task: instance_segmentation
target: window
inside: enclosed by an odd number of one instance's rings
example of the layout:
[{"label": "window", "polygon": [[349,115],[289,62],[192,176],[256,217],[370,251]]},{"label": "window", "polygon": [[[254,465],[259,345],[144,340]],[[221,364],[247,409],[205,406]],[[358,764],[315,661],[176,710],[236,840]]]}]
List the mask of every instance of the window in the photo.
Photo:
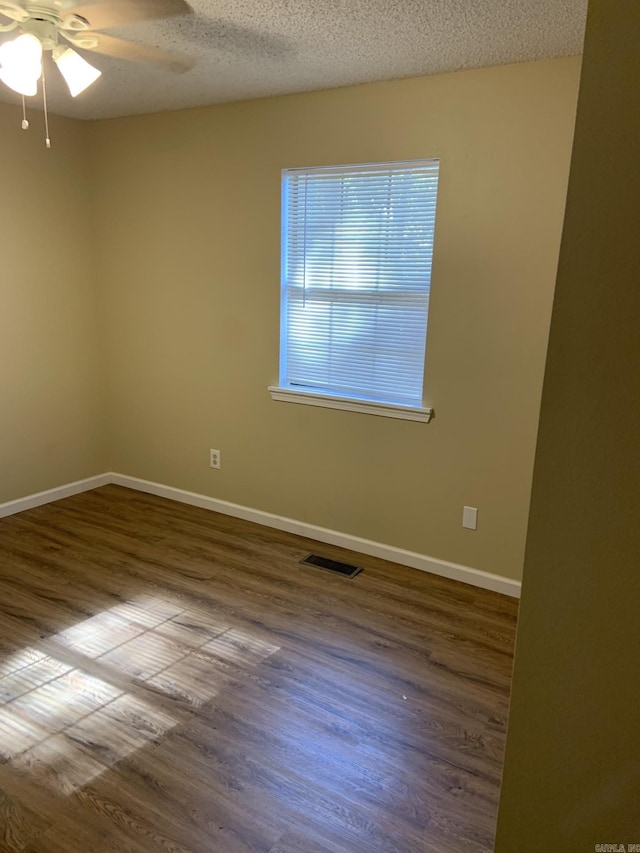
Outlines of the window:
[{"label": "window", "polygon": [[431,410],[423,408],[422,393],[439,164],[438,160],[291,170],[283,171],[280,386],[270,389],[275,398],[428,421]]}]

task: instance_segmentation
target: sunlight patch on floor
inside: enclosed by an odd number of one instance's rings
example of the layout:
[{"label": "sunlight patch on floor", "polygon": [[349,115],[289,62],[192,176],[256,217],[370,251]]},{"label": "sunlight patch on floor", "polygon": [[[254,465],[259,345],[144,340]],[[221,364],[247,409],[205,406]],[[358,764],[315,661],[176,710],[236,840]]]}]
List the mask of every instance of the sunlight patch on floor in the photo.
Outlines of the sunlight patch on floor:
[{"label": "sunlight patch on floor", "polygon": [[[66,796],[100,775],[104,770],[152,741],[158,741],[180,721],[180,713],[168,711],[154,702],[153,691],[180,700],[182,708],[196,708],[215,697],[225,678],[253,666],[277,651],[280,647],[261,641],[248,632],[220,623],[204,608],[177,600],[145,596],[112,607],[49,638],[47,648],[53,643],[60,646],[60,658],[35,647],[27,647],[0,662],[0,756]],[[87,660],[84,668],[64,661],[80,656]],[[127,681],[133,681],[135,692],[127,688]]]}]

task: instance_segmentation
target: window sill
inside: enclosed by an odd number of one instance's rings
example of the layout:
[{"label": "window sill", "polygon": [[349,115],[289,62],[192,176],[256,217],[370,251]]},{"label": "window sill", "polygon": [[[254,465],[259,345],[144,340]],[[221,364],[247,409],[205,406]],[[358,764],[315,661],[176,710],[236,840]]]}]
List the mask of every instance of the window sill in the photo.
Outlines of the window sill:
[{"label": "window sill", "polygon": [[296,391],[275,386],[269,386],[269,391],[273,400],[363,413],[399,419],[423,422],[429,422],[434,414],[432,408],[414,407],[341,397],[304,391]]}]

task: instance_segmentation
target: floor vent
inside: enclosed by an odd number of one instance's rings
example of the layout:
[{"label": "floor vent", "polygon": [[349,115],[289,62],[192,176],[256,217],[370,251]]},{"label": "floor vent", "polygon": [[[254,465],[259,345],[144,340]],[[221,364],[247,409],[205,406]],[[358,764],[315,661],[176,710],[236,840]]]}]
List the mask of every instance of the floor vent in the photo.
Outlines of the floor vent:
[{"label": "floor vent", "polygon": [[314,554],[310,554],[299,562],[318,567],[331,571],[349,578],[353,578],[363,570],[360,567],[334,560]]}]

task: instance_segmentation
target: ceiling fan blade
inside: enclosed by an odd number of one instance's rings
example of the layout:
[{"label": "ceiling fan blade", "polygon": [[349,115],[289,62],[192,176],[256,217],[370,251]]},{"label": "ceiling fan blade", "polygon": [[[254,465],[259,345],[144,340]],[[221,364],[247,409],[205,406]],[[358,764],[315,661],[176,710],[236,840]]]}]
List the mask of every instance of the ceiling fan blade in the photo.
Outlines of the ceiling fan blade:
[{"label": "ceiling fan blade", "polygon": [[0,4],[0,16],[4,17],[13,21],[22,22],[28,20],[29,14],[25,9],[18,4],[9,0],[3,0]]},{"label": "ceiling fan blade", "polygon": [[81,35],[73,36],[65,32],[61,34],[73,45],[79,48],[111,57],[150,64],[175,72],[184,72],[195,66],[195,60],[154,47],[128,41],[99,33],[92,33],[88,38]]},{"label": "ceiling fan blade", "polygon": [[192,9],[185,0],[80,0],[65,5],[64,18],[71,16],[79,16],[87,20],[91,31],[146,21],[163,19],[192,13]]}]

